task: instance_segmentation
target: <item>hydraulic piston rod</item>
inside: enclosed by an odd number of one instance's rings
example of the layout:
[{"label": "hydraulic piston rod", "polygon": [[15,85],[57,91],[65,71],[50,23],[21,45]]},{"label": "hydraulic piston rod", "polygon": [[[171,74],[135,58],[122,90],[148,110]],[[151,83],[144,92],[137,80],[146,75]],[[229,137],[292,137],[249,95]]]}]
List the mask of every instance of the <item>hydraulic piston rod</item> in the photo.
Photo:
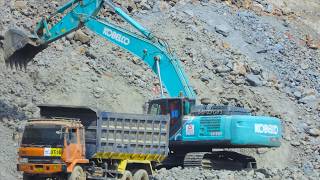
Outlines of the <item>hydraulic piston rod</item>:
[{"label": "hydraulic piston rod", "polygon": [[162,82],[161,76],[160,63],[160,57],[156,56],[155,58],[157,69],[157,73],[160,83],[160,87],[161,97],[164,97],[164,92]]}]

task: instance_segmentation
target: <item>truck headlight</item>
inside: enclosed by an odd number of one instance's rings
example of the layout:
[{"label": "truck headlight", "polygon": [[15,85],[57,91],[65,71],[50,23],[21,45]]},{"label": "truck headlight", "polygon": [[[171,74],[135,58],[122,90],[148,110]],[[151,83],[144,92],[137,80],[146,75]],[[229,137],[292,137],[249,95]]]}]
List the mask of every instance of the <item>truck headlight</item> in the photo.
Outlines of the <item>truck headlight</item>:
[{"label": "truck headlight", "polygon": [[28,163],[28,158],[20,158],[19,161],[21,163]]}]

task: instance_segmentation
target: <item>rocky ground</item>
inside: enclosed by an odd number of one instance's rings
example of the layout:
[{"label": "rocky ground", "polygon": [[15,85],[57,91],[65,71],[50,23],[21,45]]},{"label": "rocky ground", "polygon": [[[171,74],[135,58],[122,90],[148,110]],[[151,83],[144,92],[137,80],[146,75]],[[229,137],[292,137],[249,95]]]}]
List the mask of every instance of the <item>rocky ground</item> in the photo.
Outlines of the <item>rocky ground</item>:
[{"label": "rocky ground", "polygon": [[[279,179],[318,179],[320,174],[320,104],[320,53],[319,32],[320,20],[319,2],[311,0],[299,4],[292,1],[244,0],[209,1],[185,0],[160,1],[150,0],[116,1],[141,23],[150,29],[158,36],[166,40],[175,51],[200,98],[209,97],[213,103],[222,104],[241,105],[251,110],[254,114],[275,116],[283,119],[284,133],[282,147],[274,149],[239,149],[235,150],[256,157],[259,169],[255,171],[243,171],[237,172],[174,168],[170,170],[160,169],[156,178],[161,179],[262,179],[266,178]],[[1,151],[0,162],[8,162],[0,167],[0,175],[9,179],[16,179],[20,176],[15,171],[16,144],[10,136],[16,127],[22,127],[25,119],[39,115],[36,104],[46,103],[76,105],[82,105],[110,111],[142,113],[143,102],[158,95],[156,78],[148,68],[135,58],[85,29],[81,30],[53,43],[30,63],[26,72],[7,69],[3,61],[0,61],[0,121]],[[55,9],[62,2],[52,1],[22,1],[0,0],[0,36],[10,27],[17,26],[29,31],[41,16]],[[117,18],[112,17],[112,21],[122,26],[129,27]],[[110,16],[107,11],[103,11],[99,16]],[[4,53],[0,49],[0,56]]]}]

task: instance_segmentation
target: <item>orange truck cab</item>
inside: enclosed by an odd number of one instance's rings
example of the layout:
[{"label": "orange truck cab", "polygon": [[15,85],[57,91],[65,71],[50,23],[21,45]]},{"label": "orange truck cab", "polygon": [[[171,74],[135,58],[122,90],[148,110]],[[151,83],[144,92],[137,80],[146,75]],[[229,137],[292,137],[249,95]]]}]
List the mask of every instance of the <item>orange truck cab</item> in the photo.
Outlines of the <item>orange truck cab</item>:
[{"label": "orange truck cab", "polygon": [[40,119],[36,120],[29,120],[25,127],[25,129],[22,138],[20,147],[17,154],[19,155],[17,169],[19,171],[23,171],[23,179],[40,179],[43,177],[52,177],[66,179],[68,175],[70,180],[71,177],[76,164],[86,164],[90,161],[85,157],[84,128],[80,121],[74,119],[70,120],[62,119]]}]

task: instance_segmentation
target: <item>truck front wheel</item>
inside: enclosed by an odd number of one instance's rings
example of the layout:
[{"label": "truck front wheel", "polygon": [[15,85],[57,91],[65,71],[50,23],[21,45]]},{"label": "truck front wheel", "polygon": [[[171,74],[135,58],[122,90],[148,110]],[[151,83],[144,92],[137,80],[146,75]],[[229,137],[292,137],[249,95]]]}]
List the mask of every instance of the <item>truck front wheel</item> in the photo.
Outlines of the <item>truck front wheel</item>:
[{"label": "truck front wheel", "polygon": [[75,166],[71,174],[68,175],[68,180],[86,180],[86,175],[81,166]]},{"label": "truck front wheel", "polygon": [[138,170],[135,174],[134,173],[133,180],[149,180],[149,177],[147,171],[143,169]]},{"label": "truck front wheel", "polygon": [[121,178],[121,180],[133,180],[132,173],[129,171],[125,171]]},{"label": "truck front wheel", "polygon": [[23,180],[32,180],[32,176],[29,175],[24,173],[23,176]]},{"label": "truck front wheel", "polygon": [[31,175],[24,173],[23,176],[23,180],[44,180],[45,178],[37,176],[38,175]]}]

